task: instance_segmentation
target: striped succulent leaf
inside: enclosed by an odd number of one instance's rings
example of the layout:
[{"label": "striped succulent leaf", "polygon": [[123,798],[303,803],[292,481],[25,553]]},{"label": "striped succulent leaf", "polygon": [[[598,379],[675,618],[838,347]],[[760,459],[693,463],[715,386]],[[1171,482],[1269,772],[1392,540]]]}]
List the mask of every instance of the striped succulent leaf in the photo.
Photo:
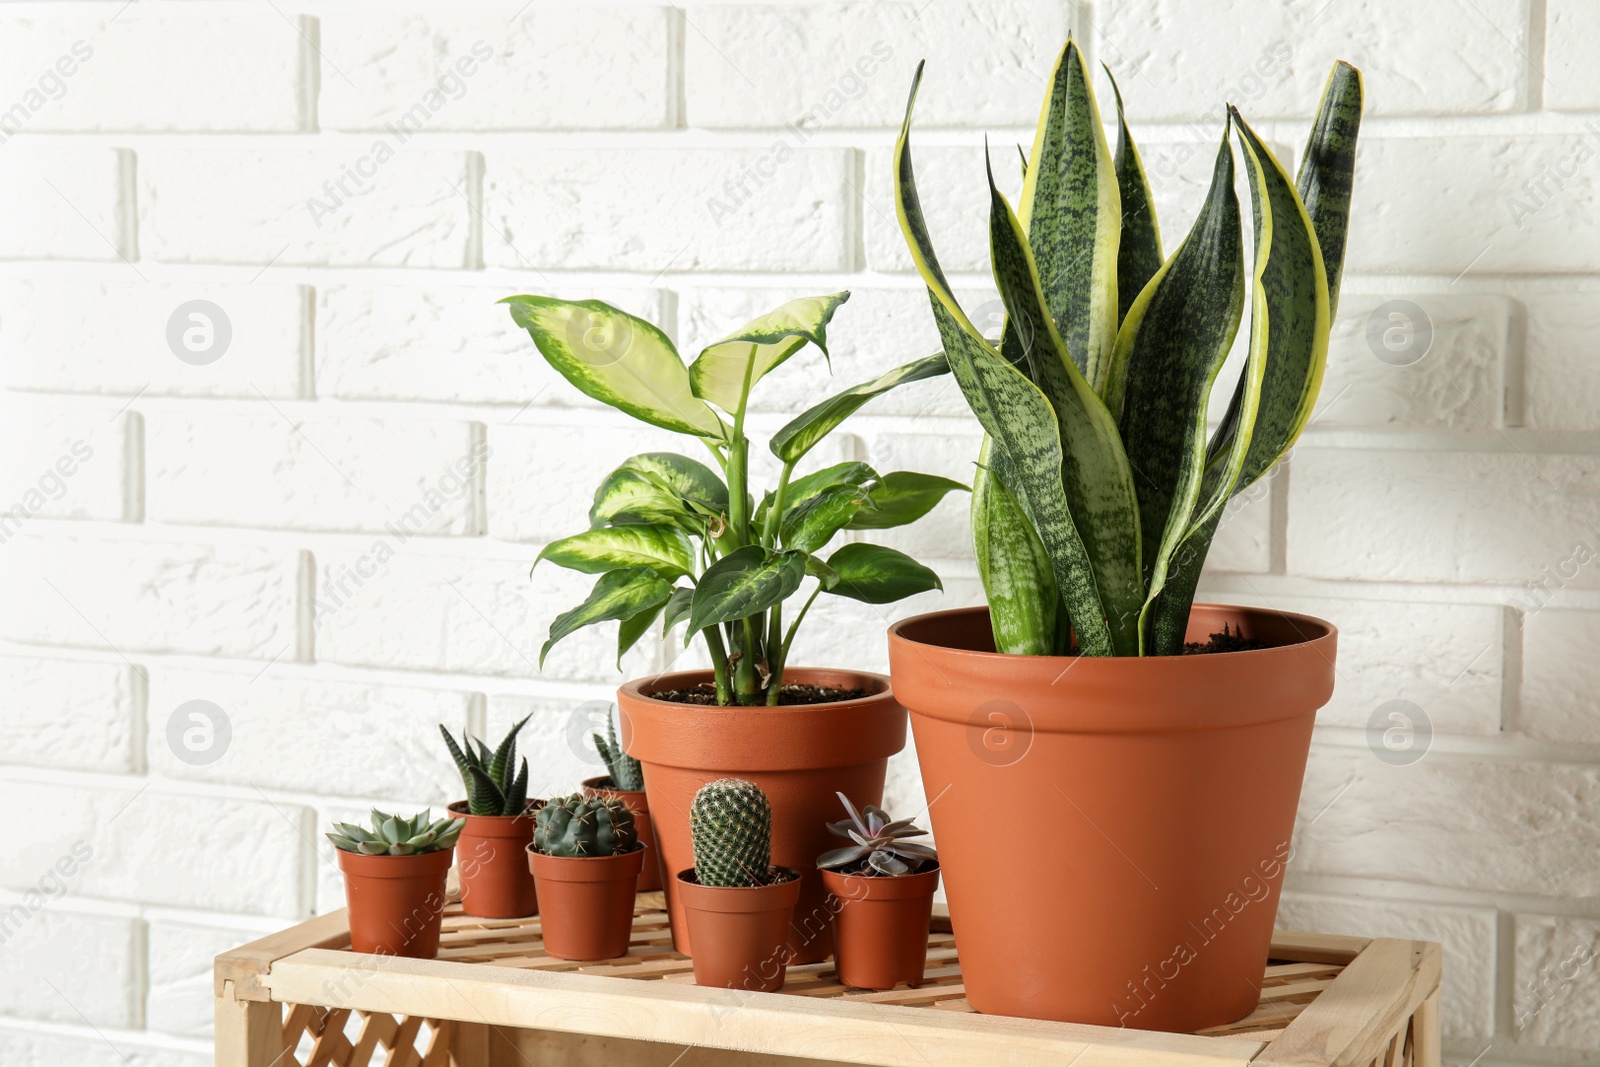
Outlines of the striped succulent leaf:
[{"label": "striped succulent leaf", "polygon": [[[1143,163],[1126,120],[1120,91],[1110,70],[1105,68],[1115,96],[1118,122],[1118,138],[1113,159],[1121,201],[1121,231],[1118,255],[1117,288],[1119,329],[1133,303],[1163,263],[1159,228]],[[1115,404],[1107,404],[1115,412]]]}]

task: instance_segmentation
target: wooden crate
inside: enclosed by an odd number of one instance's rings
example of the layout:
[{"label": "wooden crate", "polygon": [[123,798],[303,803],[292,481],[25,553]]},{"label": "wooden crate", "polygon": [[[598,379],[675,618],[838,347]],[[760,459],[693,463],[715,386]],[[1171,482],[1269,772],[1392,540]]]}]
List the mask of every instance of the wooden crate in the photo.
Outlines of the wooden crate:
[{"label": "wooden crate", "polygon": [[351,953],[343,911],[314,919],[216,958],[216,1064],[226,1067],[493,1067],[552,1063],[665,1067],[736,1064],[800,1065],[832,1062],[929,1067],[982,1063],[1075,1065],[1079,1067],[1217,1067],[1248,1064],[1308,1067],[1439,1067],[1441,950],[1435,943],[1278,932],[1256,1012],[1238,1022],[1190,1036],[986,1016],[973,1012],[964,997],[958,950],[945,914],[934,915],[926,982],[921,988],[872,993],[846,990],[826,963],[790,968],[784,991],[772,995],[695,987],[689,960],[673,952],[661,893],[640,894],[628,956],[589,965],[555,960],[543,953],[539,919],[481,920],[448,906],[438,960],[408,960]]}]

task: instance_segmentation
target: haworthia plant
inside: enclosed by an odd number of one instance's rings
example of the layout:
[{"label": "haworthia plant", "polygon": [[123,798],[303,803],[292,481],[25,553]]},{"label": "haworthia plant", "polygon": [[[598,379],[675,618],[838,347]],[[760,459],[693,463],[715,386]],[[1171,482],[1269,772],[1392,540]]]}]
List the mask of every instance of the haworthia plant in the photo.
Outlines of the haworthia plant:
[{"label": "haworthia plant", "polygon": [[[810,344],[827,356],[827,327],[849,292],[794,299],[705,347],[688,365],[659,328],[599,301],[568,302],[540,296],[513,296],[504,301],[546,360],[581,391],[649,424],[688,435],[709,451],[715,467],[672,453],[647,453],[630,458],[603,480],[590,510],[590,529],[546,545],[537,558],[600,577],[584,602],[555,618],[540,654],[540,665],[556,643],[582,627],[619,620],[618,660],[659,621],[665,633],[687,622],[686,644],[699,634],[710,652],[719,704],[777,705],[798,627],[820,593],[881,605],[942,586],[934,572],[894,548],[853,541],[825,554],[828,545],[849,531],[886,529],[915,522],[950,492],[968,488],[955,480],[907,471],[878,472],[864,463],[845,463],[797,476],[797,467],[817,444],[864,404],[894,388],[949,372],[943,354],[901,366],[821,401],[780,427],[769,444],[780,470],[775,488],[757,499],[750,486],[746,416],[754,386]],[[799,611],[785,624],[785,603],[812,582]]]},{"label": "haworthia plant", "polygon": [[641,762],[627,754],[619,743],[614,719],[608,714],[606,724],[606,734],[603,738],[599,733],[591,734],[591,739],[600,757],[607,767],[612,787],[625,791],[639,791],[644,788]]},{"label": "haworthia plant", "polygon": [[529,720],[530,715],[514,725],[492,753],[482,740],[472,738],[464,732],[459,745],[442,723],[440,731],[467,789],[470,814],[480,816],[515,816],[524,814],[527,807],[528,765],[525,757],[518,769],[516,759],[516,736]]},{"label": "haworthia plant", "polygon": [[[1181,653],[1198,575],[1227,502],[1282,460],[1309,421],[1321,383],[1344,251],[1363,93],[1360,73],[1346,62],[1333,65],[1296,180],[1233,107],[1224,122],[1209,191],[1189,235],[1164,259],[1150,188],[1117,92],[1117,146],[1109,150],[1082,53],[1069,39],[1052,73],[1031,154],[1026,155],[1020,209],[1014,212],[989,173],[990,241],[994,277],[1008,316],[997,347],[968,320],[938,262],[919,201],[909,136],[922,67],[918,67],[893,158],[897,215],[930,301],[949,366],[986,434],[972,501],[972,530],[997,650],[1011,654],[1162,655]],[[1250,345],[1222,424],[1207,437],[1210,395],[1243,319],[1247,287],[1242,213],[1235,189],[1237,140],[1251,197],[1254,263],[1249,273]]]}]

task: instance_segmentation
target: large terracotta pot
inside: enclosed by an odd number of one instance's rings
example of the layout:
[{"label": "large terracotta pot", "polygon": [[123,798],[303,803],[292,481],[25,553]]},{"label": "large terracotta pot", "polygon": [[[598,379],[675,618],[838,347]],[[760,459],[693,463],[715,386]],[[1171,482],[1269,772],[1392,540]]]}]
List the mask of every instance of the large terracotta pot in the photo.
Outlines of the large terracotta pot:
[{"label": "large terracotta pot", "polygon": [[537,804],[529,807],[522,816],[480,816],[470,814],[467,800],[449,804],[449,814],[466,821],[456,845],[463,911],[472,916],[494,918],[524,917],[538,914],[538,902],[535,883],[524,854],[533,837]]},{"label": "large terracotta pot", "polygon": [[353,951],[426,959],[435,957],[439,947],[443,909],[447,902],[446,883],[453,856],[453,848],[408,856],[368,855],[337,850],[337,859],[344,875],[349,924]]},{"label": "large terracotta pot", "polygon": [[632,682],[619,689],[621,740],[627,752],[642,762],[649,805],[660,850],[675,949],[693,956],[675,872],[694,867],[689,830],[689,807],[702,784],[719,778],[739,776],[763,788],[773,805],[772,864],[798,870],[802,880],[789,941],[794,963],[820,962],[832,952],[832,917],[814,860],[834,845],[825,823],[838,817],[837,790],[859,805],[881,804],[887,758],[904,747],[906,716],[883,675],[842,670],[798,669],[785,672],[788,683],[868,691],[868,697],[829,704],[770,707],[707,707],[651,699],[649,694],[694,686],[712,679],[711,671],[678,672]]},{"label": "large terracotta pot", "polygon": [[939,866],[935,862],[919,872],[896,876],[873,876],[826,870],[821,872],[825,887],[837,899],[836,940],[836,970],[841,983],[852,988],[888,990],[903,982],[916,987],[923,982],[933,898],[939,882]]},{"label": "large terracotta pot", "polygon": [[793,870],[784,870],[787,880],[754,887],[708,887],[697,882],[691,869],[672,878],[699,947],[692,960],[697,985],[777,993],[784,984],[789,955],[787,937],[800,891],[800,881]]},{"label": "large terracotta pot", "polygon": [[544,907],[541,917],[541,936],[546,953],[556,958],[571,960],[593,960],[614,958],[626,954],[630,940],[638,876],[647,850],[642,846],[624,854],[587,857],[562,857],[540,853],[531,844],[526,851],[526,865],[536,878]]},{"label": "large terracotta pot", "polygon": [[1233,653],[1143,658],[1020,657],[994,653],[987,608],[939,612],[904,620],[890,627],[890,659],[896,694],[909,709],[938,849],[969,1002],[984,1013],[1183,1032],[1231,1022],[1256,1008],[1316,712],[1333,692],[1336,630],[1311,617],[1247,608],[1195,604],[1187,638],[1202,641],[1226,625],[1270,648]]},{"label": "large terracotta pot", "polygon": [[637,885],[638,892],[654,891],[662,888],[662,873],[659,852],[649,811],[646,791],[623,790],[611,785],[612,778],[608,775],[587,779],[581,784],[584,796],[605,795],[621,800],[634,815],[635,828],[638,839],[647,849]]}]

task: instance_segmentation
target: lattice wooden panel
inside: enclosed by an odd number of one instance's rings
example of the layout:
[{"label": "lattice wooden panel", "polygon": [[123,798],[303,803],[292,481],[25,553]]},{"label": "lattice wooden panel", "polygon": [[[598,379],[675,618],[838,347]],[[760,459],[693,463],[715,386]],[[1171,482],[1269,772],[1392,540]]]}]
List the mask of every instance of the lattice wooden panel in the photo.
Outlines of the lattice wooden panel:
[{"label": "lattice wooden panel", "polygon": [[396,1017],[386,1013],[329,1009],[307,1005],[284,1005],[283,1038],[285,1053],[276,1063],[282,1067],[369,1067],[375,1063],[388,1067],[482,1067],[477,1064],[467,1065],[452,1057],[453,1032],[458,1025],[448,1020],[428,1020],[412,1017]]}]

